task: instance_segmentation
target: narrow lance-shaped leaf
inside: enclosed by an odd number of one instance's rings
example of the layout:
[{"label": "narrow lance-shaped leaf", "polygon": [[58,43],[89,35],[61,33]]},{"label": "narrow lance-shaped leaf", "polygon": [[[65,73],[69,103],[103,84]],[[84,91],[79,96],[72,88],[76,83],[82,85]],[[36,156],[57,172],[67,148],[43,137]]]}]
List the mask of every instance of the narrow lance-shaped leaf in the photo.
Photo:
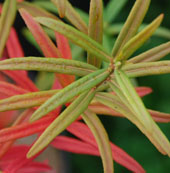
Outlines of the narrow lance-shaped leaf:
[{"label": "narrow lance-shaped leaf", "polygon": [[[82,32],[86,34],[87,34],[87,30],[88,31],[86,23],[83,21],[79,14],[79,12],[78,14],[69,2],[68,0],[64,0],[65,2],[65,17],[77,28]],[[64,2],[59,2],[62,0],[51,0],[58,9],[61,7],[59,7],[61,4],[62,3]]]},{"label": "narrow lance-shaped leaf", "polygon": [[101,154],[101,158],[103,163],[104,171],[106,173],[113,173],[113,164],[112,153],[109,140],[107,133],[100,120],[96,115],[96,114],[90,111],[91,110],[86,110],[82,116],[83,119],[88,126],[92,132],[95,138],[98,145],[99,150]]},{"label": "narrow lance-shaped leaf", "polygon": [[170,73],[170,61],[160,61],[158,62],[146,62],[134,64],[129,64],[125,65],[122,69],[126,72],[129,77],[137,77],[153,75],[157,75]]},{"label": "narrow lance-shaped leaf", "polygon": [[104,18],[107,23],[111,23],[117,16],[118,14],[125,5],[128,0],[110,0],[105,8],[104,14]]},{"label": "narrow lance-shaped leaf", "polygon": [[145,15],[148,9],[150,2],[150,0],[137,0],[134,5],[124,25],[124,26],[121,31],[117,39],[112,51],[112,54],[114,58],[119,54],[121,50],[124,46],[136,33],[139,27],[142,22]]},{"label": "narrow lance-shaped leaf", "polygon": [[[123,23],[116,23],[110,26],[105,29],[106,33],[110,35],[114,35],[119,34],[119,33],[121,30],[123,26]],[[170,38],[170,32],[167,28],[160,26],[153,34],[153,36],[158,36],[156,37],[164,38],[169,40]],[[146,24],[141,24],[139,28],[139,31],[141,31],[146,27],[147,27],[148,24],[144,23]]]},{"label": "narrow lance-shaped leaf", "polygon": [[59,92],[53,96],[42,105],[41,106],[32,116],[30,120],[31,122],[36,120],[40,118],[48,113],[60,105],[61,105],[67,102],[67,101],[80,94],[84,91],[96,86],[102,82],[108,77],[109,73],[106,69],[102,69],[104,70],[99,70],[88,75],[80,79],[66,87]]},{"label": "narrow lance-shaped leaf", "polygon": [[83,76],[95,71],[97,68],[89,64],[78,61],[73,60],[69,60],[58,58],[57,59],[53,58],[49,58],[33,57],[28,57],[24,58],[20,57],[22,58],[16,58],[0,61],[0,70],[28,70],[39,71],[54,72],[58,73],[71,74],[79,76]]},{"label": "narrow lance-shaped leaf", "polygon": [[42,8],[41,8],[38,6],[34,4],[27,2],[21,2],[17,3],[18,10],[19,9],[24,8],[25,10],[29,12],[32,16],[37,17],[41,16],[42,18],[42,16],[45,17],[54,18],[52,19],[60,20],[60,19],[56,17],[56,16],[51,13],[50,13]]},{"label": "narrow lance-shaped leaf", "polygon": [[29,158],[33,156],[43,149],[57,136],[64,130],[74,121],[78,118],[78,116],[86,110],[91,101],[95,95],[95,91],[94,89],[90,89],[79,96],[76,100],[59,115],[59,117],[54,120],[50,125],[43,133],[35,143],[30,150],[27,155],[28,159]]},{"label": "narrow lance-shaped leaf", "polygon": [[58,92],[60,91],[58,90],[51,90],[49,91],[44,91],[29,93],[20,95],[16,95],[5,99],[0,100],[0,112],[12,110],[22,109],[34,107],[39,106],[42,104],[52,96]]},{"label": "narrow lance-shaped leaf", "polygon": [[42,28],[39,23],[34,20],[33,18],[25,9],[21,8],[19,11],[21,15],[27,26],[33,35],[35,39],[40,47],[43,53],[46,57],[61,57],[61,55],[58,49],[51,40]]},{"label": "narrow lance-shaped leaf", "polygon": [[170,155],[170,144],[168,140],[165,136],[161,131],[159,128],[151,118],[152,131],[148,130],[149,127],[147,125],[143,124],[137,119],[135,114],[129,110],[127,106],[122,103],[120,99],[115,96],[111,95],[108,95],[108,93],[104,93],[97,95],[97,97],[96,97],[98,101],[107,106],[108,106],[124,115],[124,116],[136,125],[148,138],[162,154],[166,154]]},{"label": "narrow lance-shaped leaf", "polygon": [[170,53],[170,42],[166,42],[168,43],[165,43],[161,45],[151,49],[139,55],[134,57],[127,61],[130,63],[148,62],[158,61],[159,60]]},{"label": "narrow lance-shaped leaf", "polygon": [[[90,5],[90,11],[89,24],[88,33],[89,37],[90,37],[96,41],[100,44],[102,44],[103,36],[103,4],[102,0],[91,0]],[[88,63],[100,68],[101,64],[101,60],[100,60],[94,56],[90,54],[89,53],[87,58]]]},{"label": "narrow lance-shaped leaf", "polygon": [[52,1],[57,3],[58,11],[60,17],[63,18],[65,17],[66,9],[66,4],[67,0],[54,0]]},{"label": "narrow lance-shaped leaf", "polygon": [[16,0],[6,0],[3,5],[2,13],[0,19],[0,59],[2,56],[3,52],[6,42],[7,41],[11,26],[12,26],[16,15]]},{"label": "narrow lance-shaped leaf", "polygon": [[103,60],[107,62],[110,62],[111,58],[110,56],[99,43],[95,42],[94,40],[90,38],[86,35],[82,33],[74,28],[68,25],[63,23],[49,18],[43,17],[36,17],[35,19],[40,23],[51,29],[60,33],[61,34],[62,34],[69,39],[74,43],[83,48],[87,51],[92,54],[98,58]]},{"label": "narrow lance-shaped leaf", "polygon": [[[127,100],[129,104],[129,105],[132,109],[139,120],[142,123],[146,125],[147,125],[149,131],[149,128],[151,132],[152,128],[151,123],[151,118],[142,101],[138,95],[137,94],[135,90],[130,81],[124,72],[120,70],[115,70],[115,77],[118,84],[121,90],[121,91]],[[112,87],[113,87],[113,85],[109,85]]]},{"label": "narrow lance-shaped leaf", "polygon": [[143,30],[140,32],[125,44],[125,45],[118,56],[116,58],[117,61],[122,60],[126,60],[128,58],[140,47],[149,39],[154,32],[159,26],[161,23],[163,19],[163,14],[162,14],[159,16],[150,24]]}]

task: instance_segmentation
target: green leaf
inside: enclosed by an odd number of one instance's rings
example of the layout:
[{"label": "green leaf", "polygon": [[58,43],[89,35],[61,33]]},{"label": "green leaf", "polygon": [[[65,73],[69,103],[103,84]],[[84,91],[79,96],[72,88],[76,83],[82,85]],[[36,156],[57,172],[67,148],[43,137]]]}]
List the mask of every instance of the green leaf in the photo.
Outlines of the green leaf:
[{"label": "green leaf", "polygon": [[124,46],[136,33],[139,27],[142,22],[145,15],[148,9],[150,2],[150,0],[137,0],[134,5],[123,27],[117,39],[112,51],[112,54],[114,58],[119,54],[121,50]]},{"label": "green leaf", "polygon": [[106,52],[102,46],[87,36],[74,28],[68,25],[63,23],[49,18],[41,17],[37,17],[36,20],[40,23],[50,28],[55,31],[60,32],[58,33],[62,34],[69,39],[74,43],[78,45],[86,50],[90,53],[99,58],[107,62],[110,62],[111,58],[109,54]]},{"label": "green leaf", "polygon": [[161,131],[154,121],[151,118],[152,126],[152,131],[148,130],[149,127],[145,124],[143,124],[137,119],[135,114],[128,109],[126,105],[117,97],[111,94],[105,93],[98,93],[95,98],[101,103],[109,107],[122,114],[139,128],[148,138],[162,154],[168,154],[169,157],[170,153],[170,144],[168,140],[165,136]]},{"label": "green leaf", "polygon": [[140,47],[149,39],[154,32],[159,26],[161,23],[163,19],[163,14],[162,14],[156,18],[152,23],[148,25],[145,29],[140,32],[129,41],[128,41],[122,49],[120,53],[116,58],[116,61],[122,60],[126,60],[128,58]]},{"label": "green leaf", "polygon": [[111,23],[116,18],[118,14],[125,5],[128,0],[110,0],[105,8],[105,13],[104,18],[107,23]]},{"label": "green leaf", "polygon": [[86,110],[82,116],[83,119],[88,126],[92,132],[95,138],[98,145],[99,151],[100,151],[103,164],[104,169],[104,173],[113,173],[113,163],[111,147],[110,145],[108,136],[106,131],[100,120],[96,115],[96,114],[90,111],[91,110]]},{"label": "green leaf", "polygon": [[49,91],[44,91],[29,93],[20,95],[16,95],[5,99],[0,100],[0,112],[12,110],[24,109],[33,107],[40,106],[42,104],[52,96],[58,92],[60,91],[58,90],[51,90]]},{"label": "green leaf", "polygon": [[[88,29],[86,24],[81,18],[79,14],[79,13],[76,12],[76,11],[69,2],[68,0],[64,0],[66,1],[65,4],[66,8],[65,6],[65,17],[77,28],[82,32],[86,34],[87,34]],[[58,8],[61,2],[60,1],[62,0],[51,0],[57,8]]]},{"label": "green leaf", "polygon": [[157,60],[159,60],[165,56],[170,53],[170,42],[168,42],[163,44],[162,44],[145,52],[139,55],[132,58],[127,62],[131,63],[147,62],[159,61]]},{"label": "green leaf", "polygon": [[3,52],[6,42],[8,38],[9,33],[15,19],[17,9],[16,6],[16,0],[5,0],[4,4],[3,5],[2,12],[0,18],[0,59],[2,56]]},{"label": "green leaf", "polygon": [[106,69],[102,69],[104,70],[99,70],[88,75],[80,79],[66,87],[59,92],[53,96],[38,109],[35,111],[30,120],[32,122],[44,116],[51,111],[60,105],[64,104],[65,103],[74,97],[80,94],[86,90],[90,89],[96,86],[102,82],[108,77],[109,73]]},{"label": "green leaf", "polygon": [[89,92],[89,90],[80,95],[70,106],[66,109],[52,122],[35,143],[31,148],[27,155],[27,158],[29,158],[33,156],[43,149],[44,148],[57,136],[64,130],[74,121],[86,110],[91,101],[95,95],[95,90],[93,89],[91,90]]},{"label": "green leaf", "polygon": [[[90,13],[89,24],[88,33],[89,37],[90,37],[94,40],[100,44],[102,44],[103,36],[103,4],[102,0],[91,0],[90,5]],[[100,60],[94,56],[90,54],[89,53],[87,59],[88,63],[100,68],[101,64],[101,60]]]},{"label": "green leaf", "polygon": [[34,17],[41,17],[39,16],[43,17],[47,17],[52,18],[56,20],[60,20],[60,19],[51,13],[38,6],[28,2],[18,2],[17,5],[18,9],[23,8],[27,11]]},{"label": "green leaf", "polygon": [[60,58],[49,58],[31,57],[28,57],[24,58],[14,58],[7,60],[0,61],[0,70],[25,70],[42,71],[59,73],[70,74],[74,75],[83,76],[95,71],[97,68],[89,64],[78,61],[72,60],[68,60]]},{"label": "green leaf", "polygon": [[[131,110],[133,111],[137,118],[141,123],[146,125],[148,128],[148,130],[152,131],[151,120],[152,120],[141,99],[136,92],[129,79],[123,71],[119,70],[115,70],[115,77],[118,84],[120,88],[122,93],[128,102],[129,104],[129,108],[133,108]],[[114,89],[113,84],[111,84],[110,87]],[[121,98],[120,98],[123,102],[125,100]],[[116,91],[115,92],[118,94]]]},{"label": "green leaf", "polygon": [[[123,27],[123,23],[117,23],[115,24],[114,24],[110,26],[105,29],[106,33],[110,35],[115,35],[119,34],[119,33]],[[161,26],[153,33],[153,37],[154,36],[165,38],[169,40],[170,38],[170,30],[164,27],[161,27]],[[147,27],[148,24],[141,24],[140,28],[139,26],[139,31],[141,31],[146,27]]]},{"label": "green leaf", "polygon": [[126,72],[129,77],[137,77],[153,75],[157,75],[170,73],[170,61],[160,61],[158,62],[146,62],[134,64],[129,64],[125,65],[122,69]]}]

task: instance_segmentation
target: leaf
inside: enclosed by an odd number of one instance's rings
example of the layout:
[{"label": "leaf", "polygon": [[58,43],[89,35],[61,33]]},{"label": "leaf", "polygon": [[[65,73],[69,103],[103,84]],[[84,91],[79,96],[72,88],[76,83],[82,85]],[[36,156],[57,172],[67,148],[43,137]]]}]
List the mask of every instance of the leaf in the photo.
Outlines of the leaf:
[{"label": "leaf", "polygon": [[104,172],[107,173],[112,173],[113,171],[113,164],[111,147],[109,141],[109,139],[107,133],[100,120],[96,115],[96,114],[90,111],[91,110],[87,110],[83,113],[82,117],[85,122],[88,126],[92,132],[96,140],[101,156],[102,162],[103,162]]},{"label": "leaf", "polygon": [[[149,131],[152,131],[151,120],[152,120],[142,101],[135,91],[133,86],[132,85],[130,81],[123,71],[119,70],[115,70],[115,77],[118,84],[120,88],[122,93],[126,99],[129,105],[127,106],[131,109],[132,107],[132,110],[136,116],[139,121],[143,124],[147,126]],[[110,83],[110,87],[114,90],[113,84]],[[122,99],[121,97],[122,102],[124,101],[123,97]],[[116,94],[118,94],[120,93],[117,93],[115,90]]]},{"label": "leaf", "polygon": [[6,0],[3,5],[2,12],[0,19],[0,57],[2,57],[3,51],[10,32],[11,26],[12,26],[15,19],[16,13],[16,0]]},{"label": "leaf", "polygon": [[137,77],[153,75],[157,75],[170,73],[170,61],[159,61],[157,62],[146,62],[134,64],[129,64],[125,65],[122,69],[126,72],[129,77]]},{"label": "leaf", "polygon": [[150,24],[143,30],[140,32],[125,44],[125,45],[122,49],[120,53],[116,58],[116,61],[122,60],[126,60],[128,58],[140,47],[145,43],[143,42],[146,42],[157,28],[158,28],[161,23],[163,19],[163,14],[162,14],[159,16]]},{"label": "leaf", "polygon": [[50,39],[43,29],[41,27],[33,18],[25,9],[21,8],[19,11],[27,26],[33,35],[35,39],[40,47],[43,53],[46,57],[61,57],[61,55],[59,51],[52,41]]},{"label": "leaf", "polygon": [[63,18],[65,17],[66,10],[66,6],[67,0],[61,0],[63,1],[59,0],[53,0],[53,2],[56,2],[58,8],[58,12],[60,17]]},{"label": "leaf", "polygon": [[[16,126],[24,122],[26,118],[28,118],[29,115],[33,113],[33,110],[31,109],[29,109],[25,111],[20,114],[17,118],[12,125],[11,129],[13,126]],[[9,150],[12,146],[14,144],[15,140],[9,140],[11,141],[4,142],[1,144],[0,145],[1,148],[0,153],[0,159],[2,159],[2,158]],[[8,137],[8,135],[5,135],[5,141]],[[10,134],[8,134],[11,136],[14,136]],[[2,130],[4,130],[3,128]]]},{"label": "leaf", "polygon": [[[115,116],[120,117],[124,117],[124,115],[118,112],[117,112],[113,109],[109,107],[97,102],[98,103],[92,104],[90,104],[88,108],[95,113],[101,115]],[[148,111],[154,120],[154,121],[162,123],[166,123],[170,122],[170,114],[160,112],[152,110],[148,110]]]},{"label": "leaf", "polygon": [[80,79],[66,87],[59,92],[53,96],[42,105],[41,106],[32,116],[30,120],[32,122],[40,118],[60,105],[64,104],[65,103],[74,97],[80,94],[86,90],[90,89],[96,86],[102,82],[108,77],[109,73],[107,70],[106,72],[104,68],[103,70],[99,70],[88,75]]},{"label": "leaf", "polygon": [[100,154],[96,148],[89,144],[80,140],[74,138],[63,136],[59,135],[61,136],[57,136],[52,142],[51,145],[56,148],[60,150],[62,150],[74,153],[81,154],[95,155],[99,156]]},{"label": "leaf", "polygon": [[[112,25],[107,27],[105,30],[107,34],[112,35],[114,35],[119,34],[119,33],[121,30],[123,26],[123,23],[116,23]],[[153,34],[153,36],[158,36],[156,37],[164,38],[169,40],[170,38],[170,32],[167,28],[160,26]],[[139,30],[140,31],[141,31],[146,27],[147,27],[148,24],[144,23],[140,25]]]},{"label": "leaf", "polygon": [[12,110],[15,110],[29,108],[39,106],[49,99],[52,96],[58,92],[58,90],[50,90],[48,91],[43,91],[30,93],[17,95],[4,99],[0,100],[0,112]]},{"label": "leaf", "polygon": [[157,60],[159,60],[165,56],[170,53],[170,42],[166,42],[168,43],[161,44],[161,45],[151,49],[139,55],[132,58],[127,62],[131,63],[147,62],[159,61]]},{"label": "leaf", "polygon": [[59,117],[54,120],[43,133],[31,148],[28,153],[27,156],[27,158],[29,158],[33,156],[43,149],[44,148],[57,136],[74,121],[78,118],[78,116],[86,110],[89,104],[95,95],[95,91],[96,90],[92,89],[90,90],[89,90],[80,95],[78,98],[73,101],[71,105],[60,114]]},{"label": "leaf", "polygon": [[52,122],[55,118],[54,116],[47,116],[49,117],[45,117],[42,119],[30,124],[31,123],[25,122],[21,124],[17,124],[14,126],[2,129],[1,131],[0,129],[0,143],[8,142],[9,141],[19,139],[25,137],[41,132],[47,128]]},{"label": "leaf", "polygon": [[161,153],[165,155],[166,153],[169,157],[170,151],[170,146],[169,142],[165,136],[161,131],[159,128],[151,118],[151,121],[152,131],[148,130],[148,126],[145,126],[147,125],[141,123],[137,118],[136,120],[136,115],[128,109],[128,107],[121,102],[120,99],[112,95],[108,95],[108,93],[105,93],[101,94],[100,92],[100,96],[98,93],[97,97],[94,97],[101,103],[105,105],[110,107],[116,111],[122,114],[139,128],[148,138],[155,146]]},{"label": "leaf", "polygon": [[[133,172],[141,172],[141,173],[145,172],[139,163],[138,163],[124,151],[120,148],[111,142],[110,143],[112,151],[112,157],[115,161],[121,165],[122,165]],[[77,121],[73,123],[67,128],[68,131],[74,135],[79,138],[83,141],[93,146],[97,149],[98,149],[98,147],[94,137],[89,128],[83,123]]]},{"label": "leaf", "polygon": [[[3,73],[13,80],[14,82],[24,89],[31,91],[38,91],[37,87],[35,85],[27,76],[23,76],[23,74],[21,73],[18,72],[20,71],[10,71],[6,70],[1,72]],[[19,59],[18,57],[17,59]],[[0,62],[2,62],[1,60]]]},{"label": "leaf", "polygon": [[111,23],[116,18],[118,14],[125,5],[127,1],[128,0],[112,0],[108,2],[105,8],[104,18],[107,23]]},{"label": "leaf", "polygon": [[39,16],[43,17],[47,17],[52,18],[57,20],[61,20],[60,19],[56,17],[56,16],[51,13],[50,13],[42,8],[32,3],[26,2],[21,2],[17,3],[18,10],[19,9],[21,9],[22,8],[29,12],[33,17],[41,17]]},{"label": "leaf", "polygon": [[29,92],[29,91],[22,88],[13,84],[8,83],[3,81],[0,81],[0,85],[1,91],[0,89],[0,94],[3,94],[9,97],[10,96],[22,94],[24,94],[28,92]]},{"label": "leaf", "polygon": [[136,33],[139,27],[142,22],[145,15],[148,9],[150,2],[150,0],[137,0],[134,5],[123,27],[117,39],[112,51],[112,55],[114,58],[119,54],[121,50],[124,46]]},{"label": "leaf", "polygon": [[110,55],[106,52],[102,46],[84,34],[70,26],[61,22],[49,18],[41,17],[36,17],[36,21],[37,21],[47,27],[62,34],[69,39],[74,43],[86,50],[90,53],[99,58],[100,59],[105,60],[103,61],[109,62],[111,58],[110,59]]},{"label": "leaf", "polygon": [[[94,40],[100,44],[102,44],[103,36],[103,4],[102,0],[91,0],[90,3],[90,15],[89,22],[88,33],[89,37],[90,37]],[[87,60],[89,64],[91,64],[99,68],[100,68],[101,64],[101,60],[99,60],[94,56],[90,54],[88,54]]]},{"label": "leaf", "polygon": [[0,70],[25,70],[42,71],[59,73],[70,74],[81,76],[84,76],[91,73],[92,72],[93,72],[98,69],[89,64],[78,61],[72,60],[67,60],[60,58],[54,59],[56,58],[49,58],[31,57],[21,58],[23,57],[19,58],[12,58],[14,59],[0,61]]},{"label": "leaf", "polygon": [[[65,16],[69,21],[70,22],[77,28],[82,32],[86,34],[87,34],[87,29],[88,31],[86,23],[82,20],[79,14],[79,13],[76,12],[76,11],[69,2],[68,0],[65,0]],[[51,0],[57,8],[58,8],[61,2],[59,1],[61,0]]]},{"label": "leaf", "polygon": [[14,28],[12,27],[10,31],[10,33],[8,39],[6,43],[6,45],[8,52],[10,58],[17,57],[24,57],[24,54],[21,44],[20,44],[18,36]]}]

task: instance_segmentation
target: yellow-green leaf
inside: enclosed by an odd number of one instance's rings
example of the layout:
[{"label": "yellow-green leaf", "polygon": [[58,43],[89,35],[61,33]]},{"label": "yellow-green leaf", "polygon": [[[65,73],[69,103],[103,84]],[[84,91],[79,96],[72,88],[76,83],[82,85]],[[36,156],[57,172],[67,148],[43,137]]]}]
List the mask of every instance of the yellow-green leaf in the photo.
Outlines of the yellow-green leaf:
[{"label": "yellow-green leaf", "polygon": [[159,26],[161,23],[163,19],[163,14],[162,14],[156,18],[152,23],[148,25],[145,29],[140,32],[125,44],[125,45],[122,49],[120,53],[116,58],[116,61],[125,60],[130,57],[133,53],[147,41]]},{"label": "yellow-green leaf", "polygon": [[2,56],[5,45],[8,38],[9,33],[10,33],[11,26],[12,26],[15,19],[17,9],[16,6],[16,0],[5,0],[4,4],[3,5],[2,12],[0,18],[0,59],[1,57]]},{"label": "yellow-green leaf", "polygon": [[136,1],[125,23],[117,39],[112,51],[112,54],[114,58],[119,54],[121,50],[124,46],[136,33],[139,27],[142,22],[145,15],[148,9],[150,2],[150,0],[136,0]]},{"label": "yellow-green leaf", "polygon": [[30,120],[32,122],[44,116],[48,113],[56,108],[60,105],[64,104],[65,103],[74,97],[82,93],[82,92],[92,88],[96,86],[102,82],[108,77],[109,73],[106,69],[102,69],[92,73],[80,79],[66,87],[59,92],[53,96],[42,105],[41,104],[40,108],[35,111]]},{"label": "yellow-green leaf", "polygon": [[[102,0],[91,0],[90,5],[90,11],[89,24],[88,33],[89,37],[90,37],[96,41],[100,44],[102,44],[103,36],[103,4]],[[101,65],[101,60],[100,60],[94,56],[90,54],[88,54],[88,63],[93,65],[97,67],[100,67]]]},{"label": "yellow-green leaf", "polygon": [[97,68],[89,64],[78,61],[72,60],[68,60],[60,58],[50,58],[32,57],[28,57],[22,58],[22,57],[20,58],[14,58],[7,60],[0,61],[0,70],[25,70],[40,71],[53,72],[66,74],[70,74],[74,75],[83,76],[95,71]]},{"label": "yellow-green leaf", "polygon": [[59,115],[50,125],[43,133],[31,148],[27,155],[28,159],[29,158],[33,156],[43,149],[57,136],[64,130],[74,121],[78,118],[78,116],[86,110],[89,104],[95,95],[95,90],[93,89],[89,90],[80,95],[72,104]]},{"label": "yellow-green leaf", "polygon": [[[65,17],[77,28],[82,32],[86,34],[87,34],[88,29],[86,23],[82,20],[80,16],[72,6],[71,3],[70,4],[68,0],[64,0],[65,2]],[[60,3],[58,2],[62,0],[51,0],[58,9],[59,9],[59,8],[61,1]]]},{"label": "yellow-green leaf", "polygon": [[106,131],[100,120],[96,115],[96,114],[90,111],[91,110],[86,110],[82,116],[83,119],[88,126],[92,132],[95,138],[98,145],[99,150],[101,154],[101,158],[103,163],[104,171],[104,173],[113,173],[113,164],[112,153],[110,145],[108,136]]},{"label": "yellow-green leaf", "polygon": [[131,63],[147,62],[157,61],[164,57],[165,56],[170,53],[170,42],[168,42],[163,44],[162,44],[145,52],[139,55],[132,58],[127,62]]},{"label": "yellow-green leaf", "polygon": [[81,47],[98,58],[103,60],[107,62],[110,62],[111,58],[110,56],[101,45],[86,35],[72,27],[62,22],[57,21],[49,18],[43,17],[38,17],[36,18],[35,18],[38,22],[53,30],[58,32],[61,34],[62,34],[69,39],[74,43]]}]

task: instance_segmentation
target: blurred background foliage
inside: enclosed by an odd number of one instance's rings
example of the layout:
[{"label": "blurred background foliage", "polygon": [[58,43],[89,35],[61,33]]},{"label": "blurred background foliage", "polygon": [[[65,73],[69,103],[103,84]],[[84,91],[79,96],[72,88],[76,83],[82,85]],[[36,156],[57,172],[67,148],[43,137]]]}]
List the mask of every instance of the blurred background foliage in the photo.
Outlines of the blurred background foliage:
[{"label": "blurred background foliage", "polygon": [[[141,164],[148,173],[165,173],[169,172],[170,166],[170,159],[160,154],[155,148],[141,132],[131,123],[128,120],[121,118],[101,116],[100,117],[102,120],[112,142],[119,146],[123,149]],[[170,75],[161,75],[159,76],[145,77],[137,79],[137,84],[141,86],[147,86],[153,88],[153,93],[143,98],[146,105],[149,108],[165,112],[170,113]],[[103,171],[101,160],[99,157],[71,154],[67,154],[68,158],[67,160],[70,166],[70,172],[77,173],[102,173]],[[170,30],[170,0],[152,0],[149,10],[144,20],[144,23],[149,23],[162,12],[165,16],[163,21],[162,26]],[[25,51],[27,56],[32,55],[39,55],[39,53],[36,49],[32,48],[28,48],[29,44],[24,38],[22,34],[23,32],[21,29],[24,24],[19,18],[16,24],[15,22],[15,26],[19,31],[19,35],[23,45]],[[129,0],[124,7],[112,23],[113,27],[115,23],[121,23],[125,21],[130,10],[135,0]],[[145,51],[162,43],[169,41],[170,36],[169,34],[169,38],[163,38],[154,36],[135,54]],[[74,0],[69,0],[73,5],[83,10],[84,11],[88,12],[89,8],[89,4],[90,0],[86,1]],[[159,124],[161,128],[165,133],[170,140],[170,124]],[[119,165],[115,163],[115,172],[122,173],[128,173],[129,171]],[[114,36],[110,36],[111,43],[113,43],[117,35],[112,35]],[[105,6],[110,0],[104,0]],[[170,55],[164,58],[165,59],[170,59]],[[80,57],[81,54],[77,55]]]}]

